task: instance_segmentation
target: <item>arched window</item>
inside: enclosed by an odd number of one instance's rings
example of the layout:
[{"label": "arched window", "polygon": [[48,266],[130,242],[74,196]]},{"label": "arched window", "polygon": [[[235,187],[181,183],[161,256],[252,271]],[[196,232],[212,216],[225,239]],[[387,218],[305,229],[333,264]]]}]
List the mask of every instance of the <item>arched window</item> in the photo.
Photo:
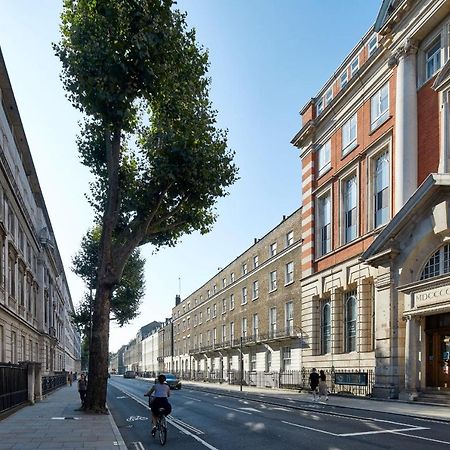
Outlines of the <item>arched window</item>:
[{"label": "arched window", "polygon": [[331,311],[330,302],[324,303],[322,308],[321,323],[321,353],[324,354],[329,353],[331,349]]},{"label": "arched window", "polygon": [[437,276],[448,273],[450,273],[450,244],[447,244],[435,252],[428,261],[424,267],[421,274],[420,280],[422,280]]},{"label": "arched window", "polygon": [[346,294],[345,309],[345,352],[351,352],[356,350],[357,312],[357,300],[354,292]]}]

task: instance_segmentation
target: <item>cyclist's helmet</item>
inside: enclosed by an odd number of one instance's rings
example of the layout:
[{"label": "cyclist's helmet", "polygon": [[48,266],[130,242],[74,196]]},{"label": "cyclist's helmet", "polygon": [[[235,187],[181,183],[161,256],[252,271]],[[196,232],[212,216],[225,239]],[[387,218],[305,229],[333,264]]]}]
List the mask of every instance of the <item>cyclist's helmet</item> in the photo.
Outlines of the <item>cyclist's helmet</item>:
[{"label": "cyclist's helmet", "polygon": [[163,384],[166,380],[166,376],[164,374],[160,374],[158,377],[158,379],[159,383]]}]

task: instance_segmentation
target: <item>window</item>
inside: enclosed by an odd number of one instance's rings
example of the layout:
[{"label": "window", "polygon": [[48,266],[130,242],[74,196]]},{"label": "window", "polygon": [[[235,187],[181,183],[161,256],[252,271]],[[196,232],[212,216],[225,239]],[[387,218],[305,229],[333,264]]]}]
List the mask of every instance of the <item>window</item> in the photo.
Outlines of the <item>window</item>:
[{"label": "window", "polygon": [[286,264],[285,283],[286,285],[292,283],[294,280],[294,264],[292,261]]},{"label": "window", "polygon": [[259,297],[259,284],[258,280],[256,280],[253,282],[252,299],[253,301]]},{"label": "window", "polygon": [[343,182],[343,212],[344,216],[343,220],[344,232],[344,243],[352,242],[357,236],[357,180],[355,175]]},{"label": "window", "polygon": [[214,328],[213,331],[213,345],[215,346],[217,343],[217,328]]},{"label": "window", "polygon": [[289,370],[291,367],[291,348],[289,347],[283,347],[282,350],[282,358],[283,370]]},{"label": "window", "polygon": [[257,358],[256,353],[255,351],[252,351],[250,355],[250,370],[252,371],[256,371],[256,362]]},{"label": "window", "polygon": [[420,279],[422,280],[445,274],[450,272],[450,244],[447,244],[434,253],[423,268]]},{"label": "window", "polygon": [[226,312],[226,301],[225,297],[222,301],[222,314],[225,314]]},{"label": "window", "polygon": [[213,293],[215,294],[217,291],[217,286],[215,283],[213,286]]},{"label": "window", "polygon": [[16,332],[12,331],[11,332],[11,361],[14,365],[15,364],[18,362],[17,359],[17,343]]},{"label": "window", "polygon": [[345,352],[352,352],[356,350],[357,309],[356,294],[353,290],[352,292],[346,293],[345,298]]},{"label": "window", "polygon": [[389,206],[390,202],[389,195],[389,159],[388,152],[385,152],[375,159],[374,170],[374,227],[376,228],[386,223],[389,217]]},{"label": "window", "polygon": [[343,125],[342,130],[342,154],[345,155],[355,148],[357,143],[357,114],[355,114]]},{"label": "window", "polygon": [[226,325],[222,325],[222,342],[225,343],[226,341]]},{"label": "window", "polygon": [[286,235],[286,247],[288,247],[294,243],[294,233],[291,229]]},{"label": "window", "polygon": [[317,250],[318,257],[324,255],[331,251],[331,197],[330,192],[318,199],[318,252]]},{"label": "window", "polygon": [[350,68],[350,76],[353,77],[358,70],[359,68],[359,56],[356,56],[352,62],[351,61]]},{"label": "window", "polygon": [[231,294],[230,297],[230,310],[233,310],[235,306],[235,303],[234,294]]},{"label": "window", "polygon": [[253,334],[254,338],[258,338],[259,332],[259,318],[257,313],[253,314]]},{"label": "window", "polygon": [[211,292],[209,288],[207,291],[207,298],[209,299],[211,295]]},{"label": "window", "polygon": [[276,319],[277,321],[276,307],[272,307],[269,311],[269,337],[271,338],[276,337]]},{"label": "window", "polygon": [[272,367],[272,354],[270,350],[269,349],[266,353],[266,372],[270,372]]},{"label": "window", "polygon": [[321,98],[316,101],[316,116],[319,116],[323,110],[324,108],[324,103],[323,98]]},{"label": "window", "polygon": [[248,270],[247,263],[243,263],[242,266],[242,275],[246,275],[248,272]]},{"label": "window", "polygon": [[333,94],[332,87],[331,87],[326,91],[325,96],[325,105],[327,105],[331,102],[333,98]]},{"label": "window", "polygon": [[340,76],[340,84],[342,90],[347,84],[348,82],[348,76],[347,69],[343,71]]},{"label": "window", "polygon": [[372,131],[379,127],[382,123],[388,119],[389,115],[389,85],[385,84],[371,99],[371,131]]},{"label": "window", "polygon": [[293,301],[290,301],[286,303],[285,308],[286,330],[286,335],[292,336],[294,333],[294,319],[293,315],[294,307]]},{"label": "window", "polygon": [[217,306],[216,302],[213,306],[213,318],[215,318],[217,314]]},{"label": "window", "polygon": [[369,57],[373,54],[374,54],[376,50],[378,47],[378,38],[377,34],[373,34],[375,35],[372,35],[367,44],[368,56]]},{"label": "window", "polygon": [[203,316],[202,312],[200,312],[199,315],[199,324],[202,324]]},{"label": "window", "polygon": [[330,352],[331,348],[331,307],[329,302],[325,302],[322,307],[321,324],[321,353],[326,354]]},{"label": "window", "polygon": [[210,320],[211,318],[211,308],[209,307],[207,307],[206,311],[206,315],[207,319],[205,320]]},{"label": "window", "polygon": [[233,271],[230,276],[231,283],[233,283],[235,280],[235,275]]},{"label": "window", "polygon": [[15,257],[10,252],[8,259],[8,267],[9,287],[9,294],[13,297],[15,297]]},{"label": "window", "polygon": [[277,251],[277,243],[275,242],[271,244],[269,250],[269,256],[271,257],[276,255]]},{"label": "window", "polygon": [[193,323],[194,327],[196,327],[198,323],[198,316],[196,313],[194,316]]},{"label": "window", "polygon": [[425,53],[426,71],[426,80],[430,79],[441,67],[441,41],[439,36],[431,45]]},{"label": "window", "polygon": [[228,279],[224,278],[222,280],[222,288],[225,288],[227,285],[227,280]]},{"label": "window", "polygon": [[241,334],[243,338],[246,338],[247,336],[247,318],[243,317],[242,320],[242,329]]},{"label": "window", "polygon": [[248,300],[247,287],[243,287],[242,290],[242,304],[246,304]]},{"label": "window", "polygon": [[277,288],[277,273],[276,271],[272,271],[269,275],[269,290],[272,291],[276,290]]},{"label": "window", "polygon": [[230,322],[230,337],[231,343],[233,343],[235,335],[235,333],[234,322]]},{"label": "window", "polygon": [[329,141],[322,146],[318,149],[318,175],[320,176],[331,168],[331,142]]}]

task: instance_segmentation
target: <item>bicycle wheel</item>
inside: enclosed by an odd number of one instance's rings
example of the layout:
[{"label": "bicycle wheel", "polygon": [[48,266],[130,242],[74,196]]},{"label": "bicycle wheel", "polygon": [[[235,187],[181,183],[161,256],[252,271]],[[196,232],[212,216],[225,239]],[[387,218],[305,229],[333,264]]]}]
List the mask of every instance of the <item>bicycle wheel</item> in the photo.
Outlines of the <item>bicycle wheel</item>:
[{"label": "bicycle wheel", "polygon": [[167,428],[166,419],[164,415],[161,415],[158,421],[159,440],[161,444],[161,445],[165,445],[167,437]]}]

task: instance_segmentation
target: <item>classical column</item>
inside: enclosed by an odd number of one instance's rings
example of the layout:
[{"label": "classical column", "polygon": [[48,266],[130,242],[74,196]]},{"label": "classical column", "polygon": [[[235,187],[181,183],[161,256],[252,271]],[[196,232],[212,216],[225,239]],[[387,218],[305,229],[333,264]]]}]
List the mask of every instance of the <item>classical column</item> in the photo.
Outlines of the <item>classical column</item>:
[{"label": "classical column", "polygon": [[398,212],[417,188],[418,159],[418,150],[417,135],[418,131],[417,120],[416,55],[417,48],[408,38],[405,44],[397,54],[396,100],[395,125],[394,171],[395,175],[394,180],[394,214]]},{"label": "classical column", "polygon": [[415,396],[419,387],[418,365],[419,343],[419,323],[415,318],[408,316],[406,320],[405,352],[405,389],[409,396]]}]

